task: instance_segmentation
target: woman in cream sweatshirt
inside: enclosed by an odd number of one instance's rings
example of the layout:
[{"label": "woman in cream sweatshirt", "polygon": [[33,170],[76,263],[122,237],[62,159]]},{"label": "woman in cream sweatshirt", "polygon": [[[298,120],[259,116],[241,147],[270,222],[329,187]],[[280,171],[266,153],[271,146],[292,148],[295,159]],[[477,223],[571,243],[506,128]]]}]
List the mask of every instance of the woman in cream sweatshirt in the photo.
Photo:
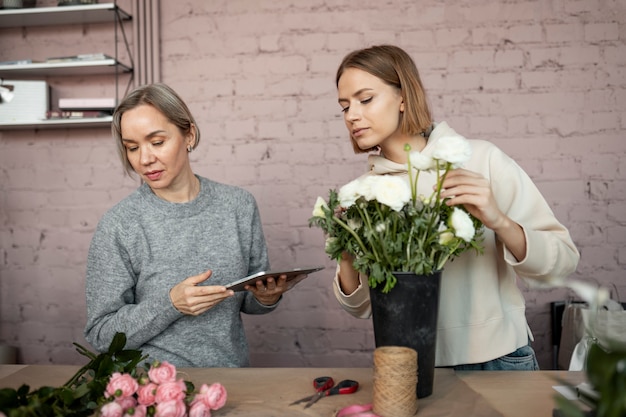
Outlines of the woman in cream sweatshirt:
[{"label": "woman in cream sweatshirt", "polygon": [[[514,161],[494,145],[484,140],[470,140],[473,155],[463,167],[449,172],[443,185],[442,198],[448,198],[448,205],[462,205],[485,225],[483,256],[469,250],[445,266],[442,278],[438,325],[436,366],[452,366],[458,369],[512,370],[517,369],[530,370],[539,368],[531,344],[532,334],[526,320],[524,298],[517,285],[517,277],[532,281],[544,282],[571,274],[577,266],[579,254],[566,228],[560,223],[531,179]],[[434,123],[417,68],[408,54],[396,46],[382,45],[355,51],[347,55],[339,67],[336,78],[339,101],[355,152],[360,153],[377,151],[368,158],[370,169],[365,175],[394,175],[407,176],[405,144],[425,154],[431,152],[440,137],[457,134],[446,122]],[[367,279],[359,275],[352,266],[353,259],[346,255],[338,265],[333,286],[336,298],[344,309],[356,317],[369,318],[371,312]],[[435,182],[421,176],[418,193],[429,195]]]}]

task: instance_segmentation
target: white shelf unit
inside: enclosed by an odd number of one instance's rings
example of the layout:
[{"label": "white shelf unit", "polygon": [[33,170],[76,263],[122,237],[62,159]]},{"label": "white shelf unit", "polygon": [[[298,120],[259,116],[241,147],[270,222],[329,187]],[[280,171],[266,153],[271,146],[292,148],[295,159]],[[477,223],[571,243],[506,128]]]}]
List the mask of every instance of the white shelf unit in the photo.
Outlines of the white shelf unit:
[{"label": "white shelf unit", "polygon": [[[131,20],[132,16],[112,2],[85,5],[46,7],[41,7],[18,9],[6,9],[0,10],[0,28],[40,26],[71,25],[91,23],[114,23],[114,30],[115,56],[109,59],[95,60],[83,60],[60,62],[36,62],[25,64],[16,64],[0,65],[0,77],[5,79],[22,75],[27,77],[41,76],[110,75],[115,75],[115,90],[117,99],[119,76],[125,73],[130,75],[129,86],[132,81],[133,63],[128,64],[120,62],[117,58],[118,38],[118,27],[122,33],[125,47],[132,62],[132,57],[122,22]],[[111,121],[110,117],[99,118],[42,120],[41,122],[0,122],[0,130],[43,128],[78,127],[98,127],[109,126]]]},{"label": "white shelf unit", "polygon": [[0,28],[27,26],[49,26],[82,23],[98,23],[111,22],[118,14],[122,20],[130,20],[131,16],[113,3],[99,3],[95,4],[70,6],[42,7],[15,9],[6,9],[0,10]]},{"label": "white shelf unit", "polygon": [[83,128],[98,127],[111,127],[112,116],[104,116],[106,117],[90,118],[83,118],[51,119],[29,122],[0,122],[0,130],[13,130],[36,129],[45,129],[64,128],[79,127]]},{"label": "white shelf unit", "polygon": [[13,76],[26,75],[30,76],[61,75],[84,75],[113,74],[121,72],[131,72],[132,68],[113,59],[104,59],[102,60],[94,60],[75,62],[63,62],[49,63],[43,62],[39,63],[0,65],[0,76]]}]

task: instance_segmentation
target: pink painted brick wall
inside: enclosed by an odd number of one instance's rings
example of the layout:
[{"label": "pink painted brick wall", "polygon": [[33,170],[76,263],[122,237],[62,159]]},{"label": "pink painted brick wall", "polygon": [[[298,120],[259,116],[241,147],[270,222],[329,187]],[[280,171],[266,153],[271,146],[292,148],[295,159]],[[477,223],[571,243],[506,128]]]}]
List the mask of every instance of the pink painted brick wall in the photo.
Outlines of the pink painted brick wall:
[{"label": "pink painted brick wall", "polygon": [[[490,139],[517,160],[536,182],[557,214],[568,227],[583,256],[575,277],[616,285],[626,301],[626,219],[626,5],[618,1],[599,2],[566,0],[441,2],[435,0],[386,2],[363,0],[358,3],[342,1],[239,0],[224,2],[187,1],[183,2],[160,1],[161,79],[175,88],[193,109],[203,134],[201,145],[191,158],[197,173],[251,190],[258,199],[273,266],[324,263],[328,268],[298,285],[272,315],[245,318],[254,366],[369,366],[374,345],[370,321],[351,318],[337,306],[330,287],[335,265],[325,258],[321,231],[308,228],[307,220],[316,197],[351,180],[365,169],[365,157],[353,155],[336,102],[334,73],[342,57],[351,50],[377,43],[395,43],[410,52],[420,68],[437,120],[446,120],[466,137]],[[85,258],[91,236],[101,214],[135,188],[138,181],[124,177],[107,129],[0,131],[0,343],[17,346],[23,363],[83,363],[70,342],[83,343]],[[110,49],[109,29],[101,25],[86,25],[78,42],[72,29],[60,29],[52,38],[44,28],[0,28],[0,60],[35,58]],[[566,298],[564,290],[530,290],[521,284],[527,301],[528,315],[542,367],[551,368],[552,356],[549,302]],[[51,79],[56,96],[110,93],[110,78]],[[130,0],[119,2],[130,11]]]}]

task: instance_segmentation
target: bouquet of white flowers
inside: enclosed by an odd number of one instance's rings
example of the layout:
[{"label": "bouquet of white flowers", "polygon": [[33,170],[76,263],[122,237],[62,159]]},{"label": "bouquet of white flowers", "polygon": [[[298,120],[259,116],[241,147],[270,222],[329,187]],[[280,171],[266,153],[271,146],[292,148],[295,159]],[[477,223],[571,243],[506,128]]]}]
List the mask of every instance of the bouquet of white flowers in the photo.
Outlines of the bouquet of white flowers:
[{"label": "bouquet of white flowers", "polygon": [[[354,265],[356,270],[368,276],[369,286],[373,288],[380,284],[384,285],[383,292],[391,290],[396,282],[393,272],[411,272],[422,275],[428,275],[443,269],[446,262],[471,248],[482,254],[482,224],[462,207],[451,207],[440,197],[443,182],[448,172],[463,165],[471,156],[471,147],[465,138],[456,135],[440,137],[430,155],[411,151],[410,146],[406,144],[408,183],[403,177],[391,175],[366,175],[343,186],[339,191],[331,190],[328,202],[321,197],[317,199],[309,225],[320,227],[326,235],[325,251],[332,259],[339,260],[344,252],[355,258]],[[422,171],[435,171],[437,176],[436,187],[429,196],[418,195],[417,186]]]}]

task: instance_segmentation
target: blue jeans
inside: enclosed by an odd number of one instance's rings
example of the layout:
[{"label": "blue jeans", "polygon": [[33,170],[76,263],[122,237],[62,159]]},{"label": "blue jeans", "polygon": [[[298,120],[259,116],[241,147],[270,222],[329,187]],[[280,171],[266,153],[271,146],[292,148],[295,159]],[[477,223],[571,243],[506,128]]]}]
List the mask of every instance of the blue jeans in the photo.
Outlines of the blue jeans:
[{"label": "blue jeans", "polygon": [[519,347],[516,351],[496,359],[487,362],[475,364],[466,364],[454,366],[454,370],[485,370],[489,371],[502,370],[524,370],[531,371],[540,369],[536,357],[534,350],[530,345]]}]

